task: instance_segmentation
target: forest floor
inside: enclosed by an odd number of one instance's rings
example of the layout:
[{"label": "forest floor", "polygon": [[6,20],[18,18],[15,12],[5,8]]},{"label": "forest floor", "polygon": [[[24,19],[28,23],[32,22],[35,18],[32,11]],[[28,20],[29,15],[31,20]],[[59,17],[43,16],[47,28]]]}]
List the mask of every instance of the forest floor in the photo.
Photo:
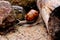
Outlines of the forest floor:
[{"label": "forest floor", "polygon": [[14,27],[16,28],[13,32],[12,30],[8,33],[4,35],[0,35],[0,40],[51,40],[50,36],[48,35],[43,23],[33,26],[18,26]]}]

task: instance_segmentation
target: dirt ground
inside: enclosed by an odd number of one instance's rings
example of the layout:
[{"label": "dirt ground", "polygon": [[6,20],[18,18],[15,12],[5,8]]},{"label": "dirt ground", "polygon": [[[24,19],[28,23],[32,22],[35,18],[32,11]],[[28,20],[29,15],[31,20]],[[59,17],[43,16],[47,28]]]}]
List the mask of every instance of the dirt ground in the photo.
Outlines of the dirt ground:
[{"label": "dirt ground", "polygon": [[50,36],[48,35],[46,29],[45,30],[44,26],[42,22],[41,24],[33,26],[16,26],[16,30],[12,32],[10,32],[4,35],[0,35],[0,40],[51,40]]}]

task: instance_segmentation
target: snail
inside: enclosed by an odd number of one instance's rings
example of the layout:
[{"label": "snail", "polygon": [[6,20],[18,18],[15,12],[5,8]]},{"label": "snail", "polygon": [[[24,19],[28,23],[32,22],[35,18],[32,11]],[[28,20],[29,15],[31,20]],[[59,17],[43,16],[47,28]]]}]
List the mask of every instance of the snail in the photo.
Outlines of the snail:
[{"label": "snail", "polygon": [[[17,24],[21,25],[26,24],[31,24],[32,26],[34,22],[35,24],[35,22],[38,18],[39,14],[38,11],[37,11],[33,9],[31,9],[25,16],[25,20],[20,21],[22,20],[17,20],[20,22]],[[31,25],[29,25],[29,26],[30,26]]]}]

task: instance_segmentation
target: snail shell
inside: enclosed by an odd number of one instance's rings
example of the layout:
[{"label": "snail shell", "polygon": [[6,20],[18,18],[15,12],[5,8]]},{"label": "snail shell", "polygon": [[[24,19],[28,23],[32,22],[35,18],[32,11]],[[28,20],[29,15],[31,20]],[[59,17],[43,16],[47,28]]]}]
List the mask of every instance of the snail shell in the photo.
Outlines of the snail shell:
[{"label": "snail shell", "polygon": [[31,9],[26,15],[26,20],[28,21],[32,21],[36,20],[39,14],[37,13],[39,12],[33,9]]},{"label": "snail shell", "polygon": [[48,30],[49,30],[48,27],[48,23],[50,15],[50,14],[56,7],[60,6],[60,0],[37,0],[37,5],[40,11],[40,12],[39,16],[41,14],[44,21],[46,25],[47,29]]}]

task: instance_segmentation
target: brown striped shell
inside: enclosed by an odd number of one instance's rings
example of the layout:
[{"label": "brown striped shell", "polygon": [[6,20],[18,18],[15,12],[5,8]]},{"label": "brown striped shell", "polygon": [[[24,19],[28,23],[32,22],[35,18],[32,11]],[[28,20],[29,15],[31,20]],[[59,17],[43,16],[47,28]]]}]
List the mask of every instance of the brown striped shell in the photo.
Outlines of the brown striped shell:
[{"label": "brown striped shell", "polygon": [[32,10],[29,11],[26,15],[26,19],[27,21],[31,21],[35,20],[38,16],[38,14],[39,16],[38,11],[32,9]]}]

